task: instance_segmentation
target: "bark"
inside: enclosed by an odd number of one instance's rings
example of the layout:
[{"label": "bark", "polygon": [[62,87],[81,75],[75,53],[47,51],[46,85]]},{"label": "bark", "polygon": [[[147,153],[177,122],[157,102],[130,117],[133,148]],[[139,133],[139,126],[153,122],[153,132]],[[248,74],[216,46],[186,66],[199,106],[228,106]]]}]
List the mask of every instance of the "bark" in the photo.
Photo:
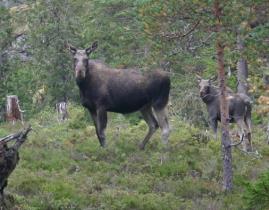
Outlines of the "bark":
[{"label": "bark", "polygon": [[231,143],[229,135],[228,120],[229,113],[228,109],[228,105],[226,97],[226,85],[225,80],[224,57],[224,46],[222,45],[222,41],[220,36],[221,28],[221,23],[220,19],[221,17],[221,13],[220,2],[217,0],[215,0],[214,7],[215,16],[217,21],[216,28],[217,35],[216,46],[217,56],[218,74],[220,93],[220,98],[221,120],[221,134],[222,134],[221,138],[222,144],[223,166],[223,188],[226,192],[231,190],[233,186],[232,181],[233,175],[232,166],[232,162]]},{"label": "bark", "polygon": [[237,47],[239,51],[240,55],[240,57],[237,63],[237,78],[238,82],[237,91],[238,93],[242,93],[247,95],[248,93],[248,85],[247,81],[248,75],[248,66],[247,61],[242,55],[244,48],[244,44],[240,35],[238,31],[237,38]]}]

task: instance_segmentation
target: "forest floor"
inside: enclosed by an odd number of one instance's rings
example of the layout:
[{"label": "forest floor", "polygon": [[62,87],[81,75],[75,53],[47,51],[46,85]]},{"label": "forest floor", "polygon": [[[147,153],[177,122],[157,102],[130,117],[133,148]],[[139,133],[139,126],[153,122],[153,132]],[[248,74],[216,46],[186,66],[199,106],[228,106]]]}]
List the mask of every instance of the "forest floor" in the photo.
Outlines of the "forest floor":
[{"label": "forest floor", "polygon": [[[269,168],[269,147],[266,142],[266,133],[260,128],[254,128],[253,137],[253,143],[256,153],[247,154],[234,147],[233,151],[234,189],[231,193],[223,193],[222,188],[222,159],[220,151],[220,140],[213,140],[213,135],[195,127],[171,118],[172,130],[168,149],[164,149],[160,139],[160,132],[158,131],[147,145],[144,151],[138,150],[138,145],[146,133],[147,127],[143,120],[134,125],[123,116],[113,115],[109,122],[107,132],[107,145],[106,149],[100,148],[94,129],[90,121],[85,120],[85,111],[79,107],[73,107],[70,111],[70,118],[67,122],[59,124],[51,111],[45,111],[29,121],[34,129],[20,151],[20,161],[17,167],[10,177],[8,186],[6,190],[8,208],[13,209],[33,210],[64,209],[99,209],[115,210],[126,209],[156,210],[191,209],[241,209],[246,207],[247,203],[244,197],[247,183],[253,181]],[[10,124],[0,124],[0,136],[4,136],[20,129],[22,125],[18,123],[14,126]]]}]

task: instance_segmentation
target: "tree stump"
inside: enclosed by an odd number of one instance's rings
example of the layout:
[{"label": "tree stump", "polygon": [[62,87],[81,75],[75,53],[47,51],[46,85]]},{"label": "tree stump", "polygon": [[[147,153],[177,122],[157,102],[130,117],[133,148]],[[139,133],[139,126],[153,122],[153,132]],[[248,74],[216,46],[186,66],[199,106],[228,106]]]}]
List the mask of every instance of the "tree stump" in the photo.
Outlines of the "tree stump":
[{"label": "tree stump", "polygon": [[19,120],[23,123],[23,112],[20,108],[19,101],[18,97],[15,95],[9,95],[11,96],[7,96],[6,107],[6,121],[15,123],[15,122]]},{"label": "tree stump", "polygon": [[67,103],[65,102],[60,102],[56,104],[57,117],[58,121],[58,122],[62,122],[68,119]]}]

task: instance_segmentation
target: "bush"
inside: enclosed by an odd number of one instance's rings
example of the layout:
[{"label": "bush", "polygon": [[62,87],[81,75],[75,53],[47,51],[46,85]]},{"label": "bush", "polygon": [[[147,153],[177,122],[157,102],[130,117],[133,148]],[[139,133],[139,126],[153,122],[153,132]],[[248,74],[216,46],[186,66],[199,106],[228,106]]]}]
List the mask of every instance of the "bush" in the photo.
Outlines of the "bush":
[{"label": "bush", "polygon": [[262,174],[258,180],[256,182],[252,183],[247,183],[246,187],[246,191],[244,195],[244,199],[245,199],[247,205],[247,209],[253,209],[258,210],[269,209],[269,171],[265,172],[267,173]]},{"label": "bush", "polygon": [[89,123],[91,118],[89,115],[88,111],[86,110],[81,106],[77,106],[70,104],[68,110],[69,114],[68,127],[73,129],[86,128],[86,127]]}]

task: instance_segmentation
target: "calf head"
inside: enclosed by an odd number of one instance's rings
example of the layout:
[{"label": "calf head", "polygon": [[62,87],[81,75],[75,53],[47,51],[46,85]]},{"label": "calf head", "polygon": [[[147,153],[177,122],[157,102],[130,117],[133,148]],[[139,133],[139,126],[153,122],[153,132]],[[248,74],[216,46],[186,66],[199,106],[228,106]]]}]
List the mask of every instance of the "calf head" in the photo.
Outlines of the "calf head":
[{"label": "calf head", "polygon": [[213,77],[209,79],[202,79],[200,76],[196,75],[197,76],[198,86],[199,84],[199,89],[200,97],[204,97],[210,93],[210,89],[213,81],[216,80],[216,77]]},{"label": "calf head", "polygon": [[203,97],[207,95],[208,94],[209,94],[211,84],[211,80],[209,79],[204,79],[200,78],[202,79],[198,79],[199,91],[201,97]]},{"label": "calf head", "polygon": [[96,49],[98,45],[97,41],[95,41],[92,45],[91,47],[81,50],[74,47],[70,45],[68,45],[68,47],[70,51],[73,55],[74,61],[74,65],[75,75],[76,79],[80,80],[85,78],[88,68],[88,56]]}]

